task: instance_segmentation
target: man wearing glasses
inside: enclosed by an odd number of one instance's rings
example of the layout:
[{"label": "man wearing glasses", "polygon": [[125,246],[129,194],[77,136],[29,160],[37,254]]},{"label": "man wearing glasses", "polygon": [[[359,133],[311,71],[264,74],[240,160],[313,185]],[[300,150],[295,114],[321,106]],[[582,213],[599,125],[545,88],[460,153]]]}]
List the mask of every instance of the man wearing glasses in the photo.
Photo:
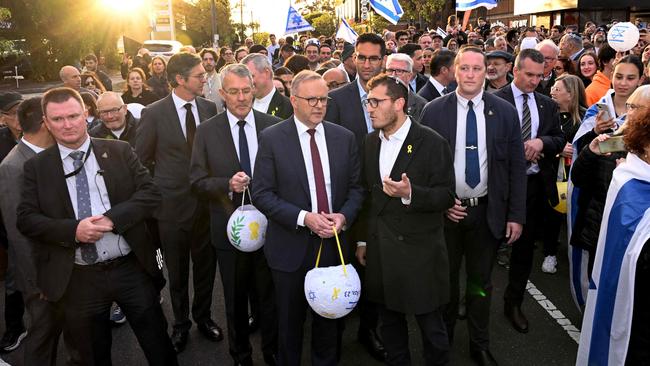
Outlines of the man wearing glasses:
[{"label": "man wearing glasses", "polygon": [[557,60],[560,53],[560,49],[552,40],[544,40],[536,45],[535,49],[539,51],[544,57],[544,72],[536,91],[542,94],[550,97],[550,93],[551,87],[555,84],[555,80],[557,76],[554,69]]},{"label": "man wearing glasses", "polygon": [[162,195],[162,204],[155,214],[159,224],[159,232],[168,271],[170,293],[175,320],[173,328],[172,342],[177,353],[184,350],[192,323],[189,319],[189,305],[188,282],[191,256],[193,264],[194,297],[192,307],[192,316],[203,336],[212,341],[219,341],[223,339],[222,331],[211,318],[212,291],[216,270],[215,249],[210,245],[208,212],[205,203],[192,194],[189,179],[190,161],[197,124],[217,114],[217,109],[214,103],[201,97],[206,79],[206,73],[199,55],[178,52],[169,59],[167,70],[169,81],[173,89],[170,95],[146,107],[142,112],[136,135],[136,151],[141,161],[153,173],[154,181],[160,188]]},{"label": "man wearing glasses", "polygon": [[106,92],[101,95],[97,101],[97,108],[102,122],[94,127],[89,131],[89,135],[92,137],[125,141],[135,148],[136,128],[139,120],[129,112],[120,95],[114,92]]},{"label": "man wearing glasses", "polygon": [[[393,76],[398,78],[407,85],[411,82],[417,73],[413,69],[413,59],[406,54],[400,53],[388,55],[386,65],[386,72],[389,76]],[[413,90],[409,87],[407,102],[407,113],[414,121],[419,122],[421,112],[426,104],[427,100],[413,92]]]},{"label": "man wearing glasses", "polygon": [[[274,281],[278,311],[278,365],[300,366],[304,323],[308,307],[303,289],[305,274],[314,266],[321,242],[320,265],[324,267],[340,264],[333,230],[338,231],[343,247],[348,243],[344,229],[351,227],[362,204],[363,194],[359,183],[360,165],[357,144],[351,132],[337,125],[323,120],[328,102],[328,86],[319,74],[306,70],[297,74],[292,83],[290,99],[294,109],[294,116],[261,132],[259,138],[259,147],[254,168],[253,203],[269,220],[264,250]],[[336,365],[340,355],[340,320],[328,319],[312,312],[311,339],[311,365]]]}]

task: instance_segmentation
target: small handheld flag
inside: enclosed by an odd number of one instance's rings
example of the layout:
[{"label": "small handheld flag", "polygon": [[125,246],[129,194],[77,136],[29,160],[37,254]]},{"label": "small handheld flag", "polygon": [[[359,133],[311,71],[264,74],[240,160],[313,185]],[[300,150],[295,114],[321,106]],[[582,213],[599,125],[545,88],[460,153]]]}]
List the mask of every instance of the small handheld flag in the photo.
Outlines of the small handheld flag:
[{"label": "small handheld flag", "polygon": [[337,39],[343,39],[348,42],[352,44],[356,43],[355,42],[358,37],[357,31],[356,33],[344,18],[342,18],[342,20],[338,30],[335,37]]},{"label": "small handheld flag", "polygon": [[287,21],[286,23],[285,34],[302,32],[303,31],[311,31],[315,29],[305,20],[303,16],[298,13],[291,5],[288,10]]},{"label": "small handheld flag", "polygon": [[390,22],[395,25],[400,19],[404,13],[402,8],[397,0],[370,0],[369,3],[374,10]]}]

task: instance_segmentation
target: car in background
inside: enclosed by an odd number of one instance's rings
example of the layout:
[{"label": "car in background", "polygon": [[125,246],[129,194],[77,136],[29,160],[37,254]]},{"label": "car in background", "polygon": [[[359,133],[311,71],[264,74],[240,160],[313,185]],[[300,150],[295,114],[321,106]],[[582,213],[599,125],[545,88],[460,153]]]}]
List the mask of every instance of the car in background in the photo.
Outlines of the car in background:
[{"label": "car in background", "polygon": [[31,77],[32,71],[32,67],[30,59],[30,54],[25,39],[21,39],[19,40],[12,40],[7,43],[9,46],[0,53],[0,71],[1,79],[7,76],[13,76],[20,75],[27,79]]},{"label": "car in background", "polygon": [[145,40],[142,47],[146,48],[148,50],[151,57],[158,56],[163,56],[166,60],[176,53],[178,53],[183,46],[184,45],[180,42],[172,40]]}]

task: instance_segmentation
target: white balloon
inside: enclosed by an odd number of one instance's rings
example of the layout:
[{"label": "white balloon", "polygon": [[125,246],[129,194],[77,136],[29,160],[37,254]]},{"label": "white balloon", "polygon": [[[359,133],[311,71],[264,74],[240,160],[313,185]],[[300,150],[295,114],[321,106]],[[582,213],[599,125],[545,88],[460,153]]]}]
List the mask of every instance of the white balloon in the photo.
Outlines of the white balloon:
[{"label": "white balloon", "polygon": [[361,291],[361,286],[360,279],[356,271],[352,265],[349,264],[345,266],[346,274],[344,274],[343,265],[327,267],[317,267],[307,272],[304,283],[305,296],[311,308],[318,314],[323,317],[331,319],[337,319],[343,317],[352,311],[356,305],[359,299]]},{"label": "white balloon", "polygon": [[268,222],[265,216],[258,210],[254,206],[249,204],[240,207],[235,210],[228,221],[227,228],[227,235],[230,242],[237,249],[244,252],[253,252],[264,246],[266,230]]},{"label": "white balloon", "polygon": [[623,23],[618,23],[612,26],[608,33],[607,40],[610,46],[615,50],[619,52],[624,52],[632,49],[638,42],[640,36],[638,28],[632,22],[621,22]]}]

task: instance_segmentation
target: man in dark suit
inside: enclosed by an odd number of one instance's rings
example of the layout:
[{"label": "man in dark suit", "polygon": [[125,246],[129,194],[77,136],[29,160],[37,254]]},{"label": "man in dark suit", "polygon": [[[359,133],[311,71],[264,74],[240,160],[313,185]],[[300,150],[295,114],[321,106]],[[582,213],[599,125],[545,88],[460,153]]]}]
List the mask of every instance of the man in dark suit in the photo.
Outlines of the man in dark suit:
[{"label": "man in dark suit", "polygon": [[466,300],[471,356],[478,365],[492,365],[497,364],[489,350],[489,320],[492,285],[491,274],[499,244],[504,239],[511,243],[519,238],[525,218],[525,165],[521,132],[515,109],[502,99],[483,91],[486,73],[486,58],[479,48],[467,47],[460,50],[454,62],[458,87],[455,92],[439,98],[427,104],[422,115],[422,124],[433,128],[449,142],[454,156],[454,168],[456,180],[456,198],[454,207],[448,210],[445,225],[445,236],[449,254],[451,291],[450,302],[446,316],[447,330],[452,342],[455,322],[458,315],[459,293],[459,270],[464,255],[467,275]]},{"label": "man in dark suit", "polygon": [[247,56],[242,59],[241,63],[247,66],[253,76],[255,88],[255,98],[253,108],[258,111],[283,119],[289,118],[293,113],[293,108],[289,99],[276,90],[273,83],[273,69],[267,57],[261,54],[254,53]]},{"label": "man in dark suit", "polygon": [[423,50],[419,44],[413,43],[408,43],[398,49],[398,53],[406,54],[412,59],[413,63],[413,75],[410,81],[407,85],[409,86],[409,90],[417,94],[427,83],[428,79],[422,72],[424,71],[423,62]]},{"label": "man in dark suit", "polygon": [[[323,267],[340,264],[333,236],[333,229],[339,231],[344,248],[346,243],[343,227],[352,225],[362,204],[363,194],[358,182],[360,166],[357,145],[352,133],[337,125],[323,121],[327,100],[328,86],[319,74],[309,71],[301,71],[293,80],[291,98],[295,113],[293,117],[263,131],[260,135],[258,152],[254,170],[253,197],[256,206],[269,220],[264,251],[272,273],[277,298],[279,341],[278,364],[291,366],[300,364],[303,339],[303,327],[308,307],[303,290],[305,273],[314,267],[319,246],[323,241],[320,263]],[[340,352],[339,320],[326,319],[312,312],[311,357],[312,365],[335,365]]]},{"label": "man in dark suit", "polygon": [[453,85],[455,80],[454,59],[456,55],[454,52],[447,50],[438,50],[432,57],[430,66],[431,74],[427,83],[417,94],[428,101],[431,101],[443,95],[445,95],[453,91]]},{"label": "man in dark suit", "polygon": [[262,249],[249,253],[236,250],[227,239],[227,223],[234,210],[241,204],[245,188],[249,190],[257,149],[257,135],[264,129],[280,121],[278,118],[253,110],[253,90],[252,77],[248,69],[242,63],[225,66],[220,73],[222,80],[220,94],[226,105],[226,111],[207,120],[199,126],[194,144],[190,175],[193,191],[210,201],[210,210],[212,243],[216,248],[224,291],[230,353],[237,365],[252,365],[252,349],[249,341],[248,306],[247,296],[250,290],[256,292],[261,303],[260,309],[262,332],[262,350],[267,364],[274,364],[274,358],[277,351],[277,327],[275,303],[271,275]]},{"label": "man in dark suit", "polygon": [[494,94],[516,107],[521,125],[525,156],[527,162],[526,207],[526,222],[521,238],[513,244],[510,262],[509,283],[505,293],[505,314],[517,331],[524,333],[528,332],[528,322],[521,310],[521,305],[532,266],[535,240],[540,236],[547,205],[555,206],[559,203],[556,182],[558,161],[557,154],[563,150],[565,143],[564,135],[561,131],[557,105],[553,100],[535,91],[543,75],[544,65],[544,57],[538,50],[527,49],[520,52],[515,62],[513,83],[505,87]]},{"label": "man in dark suit", "polygon": [[154,172],[154,181],[160,188],[163,197],[161,207],[155,214],[159,224],[159,231],[169,276],[169,286],[175,320],[172,341],[178,353],[185,349],[191,322],[189,318],[189,297],[188,290],[190,255],[193,263],[194,300],[192,306],[192,316],[202,334],[213,342],[223,340],[222,331],[211,318],[212,292],[216,270],[215,249],[210,245],[209,228],[209,216],[207,205],[192,194],[189,176],[191,153],[197,125],[217,114],[215,104],[201,97],[206,74],[199,57],[188,53],[179,53],[170,58],[167,69],[170,83],[174,88],[170,95],[150,105],[143,110],[136,134],[136,151],[141,161]]},{"label": "man in dark suit", "polygon": [[543,75],[536,89],[536,91],[546,96],[550,97],[550,92],[555,82],[557,76],[554,70],[554,67],[559,55],[560,51],[559,47],[551,40],[544,40],[536,45],[535,49],[539,51],[544,57],[544,70]]},{"label": "man in dark suit", "polygon": [[45,124],[57,143],[25,163],[23,192],[17,211],[17,227],[24,235],[36,242],[35,251],[37,274],[36,284],[44,298],[61,311],[75,349],[79,352],[79,363],[86,365],[111,365],[111,329],[108,314],[113,301],[117,302],[124,311],[149,363],[164,365],[177,365],[176,357],[167,332],[167,323],[158,300],[159,289],[164,285],[158,251],[149,238],[144,221],[160,203],[160,192],[127,143],[103,140],[91,140],[86,131],[86,114],[81,97],[75,90],[68,88],[54,88],[45,93],[42,102]]},{"label": "man in dark suit", "polygon": [[[412,59],[408,55],[399,53],[388,55],[386,63],[386,74],[400,78],[407,86],[414,76],[413,63]],[[414,121],[419,123],[421,113],[427,102],[426,100],[415,93],[409,88],[408,92],[407,111],[407,115]]]},{"label": "man in dark suit", "polygon": [[380,75],[369,81],[368,107],[375,131],[367,136],[364,148],[362,179],[368,195],[363,216],[368,230],[362,237],[366,239],[367,247],[361,246],[357,253],[359,261],[366,265],[365,290],[369,299],[380,305],[381,333],[387,352],[387,363],[393,365],[411,364],[406,314],[415,315],[422,337],[424,359],[427,365],[445,365],[449,363],[449,342],[443,318],[443,306],[449,301],[449,265],[443,230],[443,213],[454,204],[454,181],[452,157],[448,142],[428,128],[412,122],[406,113],[407,85],[395,77]]},{"label": "man in dark suit", "polygon": [[92,137],[107,139],[113,139],[128,142],[131,146],[135,148],[136,136],[136,130],[139,119],[135,118],[128,110],[121,97],[118,93],[112,92],[105,92],[97,99],[97,109],[101,119],[101,123],[90,129],[89,134]]}]

